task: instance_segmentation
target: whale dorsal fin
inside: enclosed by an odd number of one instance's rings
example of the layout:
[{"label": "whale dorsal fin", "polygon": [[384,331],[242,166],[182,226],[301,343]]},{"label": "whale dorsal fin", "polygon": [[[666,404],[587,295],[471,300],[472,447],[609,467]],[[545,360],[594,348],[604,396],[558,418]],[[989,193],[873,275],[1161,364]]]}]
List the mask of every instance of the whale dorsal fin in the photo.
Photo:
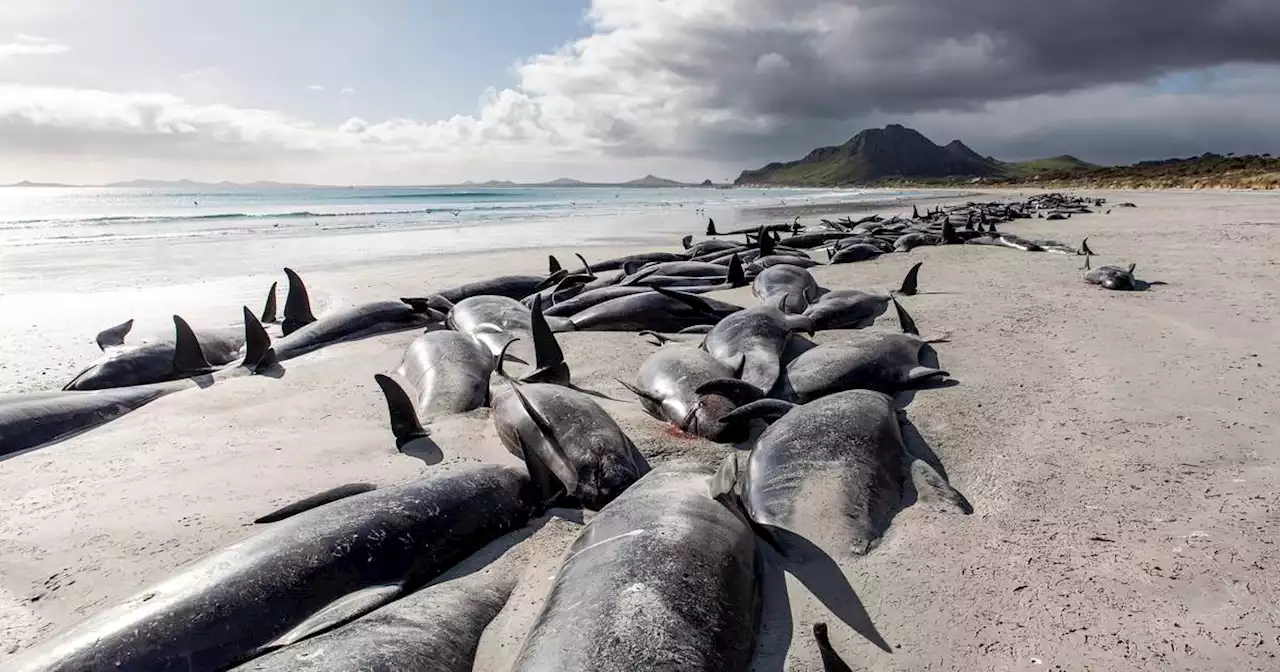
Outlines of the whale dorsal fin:
[{"label": "whale dorsal fin", "polygon": [[594,279],[596,277],[589,264],[583,255],[579,253],[575,253],[575,255],[582,263],[584,268],[583,273],[590,276]]},{"label": "whale dorsal fin", "polygon": [[963,242],[958,236],[949,218],[948,218],[943,221],[942,235],[945,244],[958,244]]},{"label": "whale dorsal fin", "polygon": [[916,262],[905,276],[902,284],[898,291],[898,295],[913,296],[918,292],[918,277],[919,271],[922,266],[922,262]]},{"label": "whale dorsal fin", "polygon": [[263,323],[273,323],[278,320],[277,313],[277,301],[276,294],[278,283],[273,282],[268,292],[263,311],[260,320]]},{"label": "whale dorsal fin", "polygon": [[96,337],[96,342],[101,350],[111,347],[123,345],[124,339],[131,330],[134,320],[130,319],[125,322],[101,331]]},{"label": "whale dorsal fin", "polygon": [[549,268],[548,273],[555,273],[563,269],[558,259],[553,255],[548,255],[548,264]]},{"label": "whale dorsal fin", "polygon": [[212,368],[200,347],[198,339],[188,323],[179,316],[173,315],[176,336],[173,363],[174,371],[178,373],[206,373]]},{"label": "whale dorsal fin", "polygon": [[243,365],[256,373],[275,362],[275,356],[270,337],[261,323],[255,317],[248,307],[243,307],[245,326],[245,354]]},{"label": "whale dorsal fin", "polygon": [[418,418],[416,409],[410,397],[399,383],[390,377],[383,374],[375,374],[375,380],[383,392],[387,404],[391,428],[396,441],[397,449],[401,449],[411,441],[429,436],[429,432],[424,428]]},{"label": "whale dorsal fin", "polygon": [[744,287],[747,283],[742,263],[738,254],[734,253],[730,261],[726,282],[731,288]]},{"label": "whale dorsal fin", "polygon": [[282,326],[283,334],[287,336],[304,326],[316,321],[311,308],[308,291],[300,276],[291,269],[285,267],[284,271],[290,281],[284,311],[284,318]]},{"label": "whale dorsal fin", "polygon": [[920,333],[916,324],[913,319],[895,298],[891,297],[890,300],[895,309],[903,333],[919,336]]},{"label": "whale dorsal fin", "polygon": [[531,329],[535,352],[535,370],[523,378],[523,382],[538,382],[568,385],[570,380],[570,371],[565,361],[563,352],[545,318],[542,309],[541,295],[535,295],[531,311]]},{"label": "whale dorsal fin", "polygon": [[769,231],[763,226],[759,229],[758,242],[759,256],[762,257],[772,255],[775,250],[776,243]]}]

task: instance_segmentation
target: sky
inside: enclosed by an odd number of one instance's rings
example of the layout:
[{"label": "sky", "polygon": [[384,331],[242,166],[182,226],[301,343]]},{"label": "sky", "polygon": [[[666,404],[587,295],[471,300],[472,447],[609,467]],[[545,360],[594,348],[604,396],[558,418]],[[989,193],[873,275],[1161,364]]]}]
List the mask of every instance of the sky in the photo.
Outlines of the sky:
[{"label": "sky", "polygon": [[863,128],[902,122],[942,144],[958,137],[982,154],[1013,161],[1069,153],[1097,163],[1120,163],[1213,152],[1280,153],[1280,3],[1275,0],[473,0],[314,0],[292,3],[251,0],[8,0],[0,4],[0,183],[23,180],[95,183],[126,179],[269,180],[334,184],[425,184],[494,179],[543,180],[564,176],[595,180],[626,180],[649,173],[685,180],[724,180],[770,161],[796,159],[816,146],[839,144]]}]

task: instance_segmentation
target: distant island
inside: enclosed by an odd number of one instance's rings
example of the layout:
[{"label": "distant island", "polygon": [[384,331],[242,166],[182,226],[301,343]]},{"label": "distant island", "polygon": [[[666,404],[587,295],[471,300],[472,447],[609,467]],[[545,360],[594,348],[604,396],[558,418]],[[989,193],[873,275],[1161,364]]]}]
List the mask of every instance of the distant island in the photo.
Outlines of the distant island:
[{"label": "distant island", "polygon": [[[367,186],[362,188],[409,189],[435,189],[465,187],[484,188],[683,188],[716,187],[709,179],[698,184],[681,182],[652,175],[647,175],[641,178],[619,183],[587,182],[569,178],[560,178],[546,182],[534,183],[518,183],[507,181],[466,182],[452,185],[425,185]],[[135,179],[98,185],[82,185],[46,182],[24,181],[0,186],[7,187],[34,187],[67,188],[81,187],[130,188],[243,189],[322,189],[345,188],[339,186],[261,181],[245,183],[223,181],[214,183],[193,181],[188,179],[168,180]]]},{"label": "distant island", "polygon": [[464,182],[462,186],[468,186],[490,188],[598,188],[602,187],[613,188],[668,188],[709,187],[714,186],[709,179],[699,184],[681,182],[652,175],[646,175],[645,177],[619,183],[607,183],[587,182],[569,178],[560,178],[546,182],[534,183],[517,183],[509,181]]},{"label": "distant island", "polygon": [[1267,154],[1242,156],[1207,154],[1197,157],[1147,161],[1125,166],[1100,166],[1069,155],[1027,161],[1007,162],[979,154],[957,139],[942,147],[917,131],[892,123],[884,128],[863,130],[842,145],[818,148],[799,160],[769,164],[757,170],[746,170],[734,181],[737,186],[829,187],[981,184],[997,186],[1025,185],[1091,188],[1166,188],[1187,187],[1280,188],[1280,159]]}]

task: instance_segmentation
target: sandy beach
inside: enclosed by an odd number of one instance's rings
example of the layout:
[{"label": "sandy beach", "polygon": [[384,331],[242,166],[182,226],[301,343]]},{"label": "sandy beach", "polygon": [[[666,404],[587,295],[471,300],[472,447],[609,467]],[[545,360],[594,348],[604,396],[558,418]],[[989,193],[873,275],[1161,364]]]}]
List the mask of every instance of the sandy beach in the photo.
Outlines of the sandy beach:
[{"label": "sandy beach", "polygon": [[[1139,279],[1163,282],[1143,292],[1110,292],[1081,282],[1081,258],[980,246],[927,247],[862,263],[814,268],[813,274],[826,288],[879,290],[896,287],[911,263],[921,261],[920,294],[903,300],[925,335],[950,334],[936,349],[958,385],[918,392],[906,413],[975,513],[962,517],[921,502],[900,512],[880,547],[839,567],[839,577],[799,577],[772,569],[764,576],[764,615],[753,670],[821,670],[812,623],[828,622],[834,647],[855,670],[1259,670],[1280,667],[1280,553],[1274,532],[1280,528],[1280,330],[1280,196],[1271,193],[1152,192],[1077,192],[1139,206],[1057,221],[1021,220],[1001,229],[1075,244],[1087,236],[1098,263],[1136,264]],[[209,553],[253,532],[252,519],[295,499],[347,482],[392,484],[481,462],[519,464],[500,444],[486,409],[444,419],[431,428],[441,453],[409,455],[396,451],[374,374],[395,369],[414,331],[337,344],[286,363],[284,377],[242,377],[164,397],[110,424],[60,443],[0,461],[0,662]],[[594,260],[645,249],[678,249],[680,235],[703,233],[693,218],[636,230],[634,243],[541,248],[532,243],[492,253],[433,254],[412,249],[376,261],[317,264],[277,243],[271,253],[305,277],[317,310],[416,294],[494,275],[545,272],[548,252],[567,262],[577,251]],[[10,390],[46,387],[41,377],[60,383],[95,356],[91,330],[118,322],[87,293],[52,286],[47,294],[0,297],[6,345],[0,376]],[[576,384],[614,398],[602,404],[654,464],[678,457],[715,460],[733,448],[676,437],[647,415],[614,377],[630,380],[653,348],[631,333],[567,333],[559,337]],[[519,548],[528,565],[510,603],[486,633],[475,669],[507,670],[581,519],[564,511]],[[130,299],[158,329],[177,303],[192,324],[234,324],[239,304],[258,310],[273,276],[251,273],[209,282],[160,279]],[[843,581],[856,597],[831,608],[816,594]],[[713,295],[744,306],[758,303],[745,288]],[[839,341],[842,331],[819,333],[818,342]],[[984,200],[1020,194],[984,192]],[[908,214],[911,204],[881,211]]]}]

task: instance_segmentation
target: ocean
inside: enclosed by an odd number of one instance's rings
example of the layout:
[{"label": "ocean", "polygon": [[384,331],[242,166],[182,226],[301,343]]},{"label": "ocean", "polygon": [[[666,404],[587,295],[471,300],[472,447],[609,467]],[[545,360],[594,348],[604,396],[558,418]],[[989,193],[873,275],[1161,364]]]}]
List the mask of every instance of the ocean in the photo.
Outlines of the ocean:
[{"label": "ocean", "polygon": [[[241,304],[259,311],[267,286],[282,278],[281,267],[291,266],[308,278],[314,302],[335,305],[422,292],[447,279],[531,271],[544,266],[519,250],[556,247],[570,264],[572,250],[635,244],[672,247],[686,234],[701,234],[711,216],[722,229],[777,221],[780,215],[759,210],[765,207],[896,201],[911,197],[910,193],[881,190],[554,188],[321,188],[258,189],[240,188],[96,188],[0,187],[0,392],[50,388],[95,356],[92,337],[102,328],[136,317],[135,332],[171,333],[171,314],[181,314],[196,326],[238,325]],[[509,260],[519,260],[524,267],[516,271]],[[469,254],[499,253],[472,259]]]},{"label": "ocean", "polygon": [[361,231],[452,229],[518,222],[607,217],[705,209],[748,208],[765,205],[809,203],[836,200],[856,200],[863,194],[884,199],[886,192],[777,189],[506,188],[394,188],[186,189],[9,187],[0,190],[0,234],[7,245],[49,245],[140,240],[188,240],[206,238],[309,235]]},{"label": "ocean", "polygon": [[[191,280],[219,273],[236,275],[262,271],[257,262],[266,255],[277,265],[302,258],[317,266],[367,260],[371,257],[464,252],[550,245],[662,241],[675,242],[669,235],[700,232],[708,215],[725,227],[737,225],[756,207],[887,199],[906,194],[878,190],[553,188],[387,188],[191,189],[0,187],[0,243],[3,247],[0,291],[10,292],[44,286],[51,273],[73,282],[92,276],[92,287],[123,286],[150,278]],[[134,274],[116,266],[149,267],[154,273]],[[100,262],[108,250],[115,264],[102,268]]]}]

